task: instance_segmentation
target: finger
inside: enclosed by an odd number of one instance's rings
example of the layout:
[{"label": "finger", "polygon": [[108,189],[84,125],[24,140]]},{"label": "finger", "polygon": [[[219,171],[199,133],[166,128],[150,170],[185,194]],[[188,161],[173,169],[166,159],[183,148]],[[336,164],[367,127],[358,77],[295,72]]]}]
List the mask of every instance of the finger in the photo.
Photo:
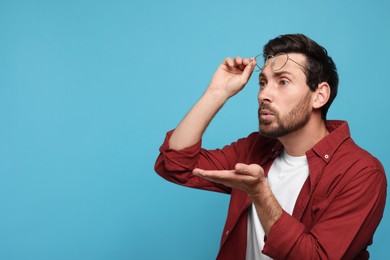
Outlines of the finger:
[{"label": "finger", "polygon": [[245,175],[250,175],[254,176],[255,174],[250,171],[251,170],[249,166],[249,165],[241,163],[237,163],[235,166],[235,169],[237,173]]},{"label": "finger", "polygon": [[256,164],[251,164],[249,165],[241,163],[237,163],[235,166],[235,168],[236,172],[240,174],[247,175],[255,177],[258,177],[264,174],[264,171],[260,165]]},{"label": "finger", "polygon": [[242,71],[245,69],[245,65],[243,64],[243,60],[240,56],[236,56],[238,57],[235,57],[234,61],[237,68]]},{"label": "finger", "polygon": [[253,176],[247,175],[237,174],[237,172],[233,170],[217,170],[213,171],[198,169],[194,169],[193,172],[194,175],[213,182],[222,184],[226,186],[233,187],[237,187],[245,183],[253,182],[254,178]]},{"label": "finger", "polygon": [[242,175],[237,175],[237,172],[234,170],[205,170],[197,168],[195,169],[193,169],[193,175],[209,179],[218,180],[216,179],[223,180],[228,180],[235,179],[240,176],[242,177]]},{"label": "finger", "polygon": [[232,58],[228,57],[224,60],[224,64],[230,67],[233,67],[235,64]]},{"label": "finger", "polygon": [[242,59],[242,62],[239,66],[240,70],[244,71],[242,70],[244,70],[247,65],[248,67],[249,62],[250,64],[250,59],[246,58]]},{"label": "finger", "polygon": [[192,173],[194,174],[192,175],[201,176],[202,176],[203,170],[201,169],[195,168],[196,169],[193,169]]},{"label": "finger", "polygon": [[236,56],[234,60],[236,65],[241,65],[243,60],[242,59],[240,56],[237,56],[237,58]]},{"label": "finger", "polygon": [[[224,185],[230,182],[231,182],[232,179],[234,179],[234,171],[222,171],[224,170],[218,171],[219,170],[213,171],[198,169],[194,169],[193,171],[193,175],[194,175],[207,180],[210,181],[217,183],[224,184]],[[231,186],[229,185],[228,185],[226,186]]]},{"label": "finger", "polygon": [[244,83],[245,85],[248,81],[253,72],[256,65],[256,60],[253,58],[251,58],[249,63],[245,68],[243,71],[242,75],[243,77]]},{"label": "finger", "polygon": [[204,177],[221,178],[229,172],[233,172],[232,171],[222,170],[205,170],[197,168],[195,168],[194,170],[193,168],[193,173],[195,176]]},{"label": "finger", "polygon": [[250,60],[251,59],[245,58],[242,60],[243,65],[247,66],[249,64]]},{"label": "finger", "polygon": [[201,177],[204,177],[208,175],[211,171],[207,171],[202,169],[196,168],[195,169],[194,168],[192,172],[193,174],[193,175]]}]

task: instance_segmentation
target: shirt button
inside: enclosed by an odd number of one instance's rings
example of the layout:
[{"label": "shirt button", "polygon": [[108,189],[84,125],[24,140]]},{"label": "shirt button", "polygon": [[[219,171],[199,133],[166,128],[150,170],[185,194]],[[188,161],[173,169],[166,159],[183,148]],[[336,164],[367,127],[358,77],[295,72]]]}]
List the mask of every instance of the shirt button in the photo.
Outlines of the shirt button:
[{"label": "shirt button", "polygon": [[324,157],[326,158],[324,159],[326,159],[330,158],[329,157],[328,153],[327,155],[326,153]]},{"label": "shirt button", "polygon": [[229,230],[227,230],[225,234],[227,236],[229,234]]}]

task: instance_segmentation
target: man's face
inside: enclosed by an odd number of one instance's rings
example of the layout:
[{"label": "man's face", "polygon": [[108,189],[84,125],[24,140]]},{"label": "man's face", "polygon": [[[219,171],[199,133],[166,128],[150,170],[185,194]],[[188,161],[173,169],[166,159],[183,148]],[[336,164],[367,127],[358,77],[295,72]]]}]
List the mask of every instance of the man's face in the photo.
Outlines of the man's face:
[{"label": "man's face", "polygon": [[[271,67],[271,62],[267,65],[263,67],[262,71],[259,77],[260,91],[258,96],[259,102],[259,112],[258,110],[259,120],[260,134],[270,137],[276,138],[285,136],[302,128],[309,120],[312,110],[312,98],[313,94],[306,82],[306,76],[303,71],[302,67],[290,60],[288,60],[284,67],[278,71],[274,71]],[[306,59],[304,55],[295,53],[289,53],[288,57],[302,65],[306,65]]]}]

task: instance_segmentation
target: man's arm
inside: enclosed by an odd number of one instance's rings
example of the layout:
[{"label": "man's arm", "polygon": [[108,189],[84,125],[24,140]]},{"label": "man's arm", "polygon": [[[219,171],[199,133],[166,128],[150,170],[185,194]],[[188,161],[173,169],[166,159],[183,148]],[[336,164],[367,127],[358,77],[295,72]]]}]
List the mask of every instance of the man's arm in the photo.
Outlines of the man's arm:
[{"label": "man's arm", "polygon": [[210,151],[201,148],[201,138],[207,126],[218,111],[229,98],[239,92],[245,85],[248,81],[256,64],[256,59],[251,59],[236,57],[235,59],[227,58],[220,64],[203,96],[199,100],[183,119],[174,131],[168,133],[164,142],[160,149],[160,153],[155,164],[155,171],[162,177],[174,183],[189,187],[227,193],[231,192],[230,188],[198,177],[192,174],[194,167],[201,167],[205,169],[232,169],[237,161],[237,157],[236,150],[240,147],[248,145],[245,138],[221,149]]},{"label": "man's arm", "polygon": [[169,148],[176,150],[180,150],[199,142],[205,130],[215,115],[227,100],[239,92],[247,83],[251,75],[256,64],[256,60],[252,58],[251,59],[236,57],[235,59],[227,58],[220,65],[214,75],[208,87],[198,102],[193,107],[178,125],[172,134],[169,141]]}]

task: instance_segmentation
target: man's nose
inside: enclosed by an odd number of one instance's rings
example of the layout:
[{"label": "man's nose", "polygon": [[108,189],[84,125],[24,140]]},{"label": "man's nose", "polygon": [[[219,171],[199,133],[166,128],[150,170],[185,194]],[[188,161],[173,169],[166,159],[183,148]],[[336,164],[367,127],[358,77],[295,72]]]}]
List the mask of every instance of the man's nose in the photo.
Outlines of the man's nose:
[{"label": "man's nose", "polygon": [[270,102],[272,102],[274,98],[275,93],[274,92],[274,87],[272,82],[268,82],[266,86],[267,87],[265,87],[259,91],[258,98],[259,103]]}]

